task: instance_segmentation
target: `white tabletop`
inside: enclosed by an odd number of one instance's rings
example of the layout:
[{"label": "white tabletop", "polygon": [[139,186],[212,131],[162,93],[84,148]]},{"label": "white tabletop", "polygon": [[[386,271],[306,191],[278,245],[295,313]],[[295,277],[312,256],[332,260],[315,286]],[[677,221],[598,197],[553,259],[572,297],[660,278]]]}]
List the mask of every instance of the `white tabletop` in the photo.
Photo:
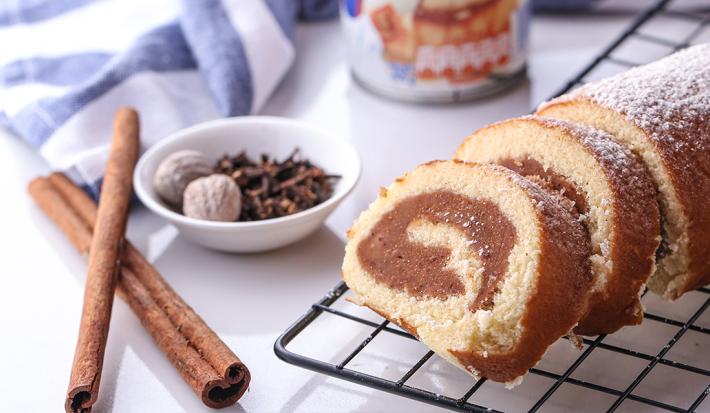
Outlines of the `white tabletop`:
[{"label": "white tabletop", "polygon": [[[338,281],[345,231],[355,216],[373,199],[379,186],[386,185],[396,176],[422,162],[437,158],[448,158],[462,138],[476,128],[493,121],[527,113],[539,101],[550,94],[624,28],[630,16],[536,18],[533,24],[529,81],[507,93],[473,103],[437,106],[401,104],[376,97],[354,84],[349,76],[337,22],[302,25],[297,29],[297,64],[261,113],[303,119],[355,144],[363,158],[363,175],[354,192],[327,221],[327,225],[305,241],[272,253],[244,256],[215,253],[193,245],[176,234],[176,230],[143,208],[134,208],[130,217],[128,236],[147,256],[166,278],[252,370],[252,388],[232,411],[432,411],[430,406],[310,372],[279,361],[271,350],[276,337]],[[0,247],[3,268],[0,277],[0,404],[5,412],[48,412],[62,409],[79,321],[86,264],[48,219],[40,213],[26,194],[27,181],[49,170],[43,160],[18,139],[0,130]],[[124,303],[117,299],[113,315],[97,412],[209,412],[191,392]],[[497,388],[473,401],[512,411],[523,409],[538,397],[523,390],[506,391]],[[348,323],[340,338],[304,337],[297,348],[326,353],[349,340],[360,341],[368,332]],[[588,401],[598,396],[574,389],[550,402],[550,410],[564,411],[582,400],[581,410],[595,410],[612,403],[607,398],[599,407]],[[402,345],[402,353],[422,353],[423,347],[414,342]],[[442,364],[440,373],[454,378],[459,373]],[[471,380],[463,376],[458,380],[465,392]],[[430,379],[432,383],[452,392],[459,391]],[[646,352],[656,352],[645,337]],[[367,358],[353,365],[367,368]],[[646,408],[633,404],[626,411]],[[539,377],[525,381],[534,386]],[[697,344],[708,350],[708,342]]]}]

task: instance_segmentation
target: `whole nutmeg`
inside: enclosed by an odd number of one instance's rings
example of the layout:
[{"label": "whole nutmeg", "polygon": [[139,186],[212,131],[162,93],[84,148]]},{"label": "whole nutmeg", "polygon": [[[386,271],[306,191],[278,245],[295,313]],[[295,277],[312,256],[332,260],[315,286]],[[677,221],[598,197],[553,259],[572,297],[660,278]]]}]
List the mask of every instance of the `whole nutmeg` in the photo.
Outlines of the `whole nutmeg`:
[{"label": "whole nutmeg", "polygon": [[182,150],[171,154],[164,159],[159,165],[153,178],[153,185],[156,192],[163,201],[175,207],[180,207],[182,204],[184,192],[189,183],[198,178],[210,175],[213,171],[213,164],[205,154],[195,150]]},{"label": "whole nutmeg", "polygon": [[234,221],[238,219],[241,211],[241,193],[238,186],[231,177],[221,174],[214,174],[209,176],[196,179],[189,184],[185,190],[183,196],[183,212],[187,217],[216,221]]}]

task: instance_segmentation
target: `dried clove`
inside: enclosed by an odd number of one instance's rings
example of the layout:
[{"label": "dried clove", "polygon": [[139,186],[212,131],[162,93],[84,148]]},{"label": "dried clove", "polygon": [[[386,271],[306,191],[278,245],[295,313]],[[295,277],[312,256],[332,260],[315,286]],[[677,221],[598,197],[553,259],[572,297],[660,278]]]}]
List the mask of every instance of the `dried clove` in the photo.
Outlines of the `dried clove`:
[{"label": "dried clove", "polygon": [[293,214],[310,208],[323,202],[332,196],[334,181],[341,176],[326,174],[323,169],[302,158],[297,147],[287,158],[280,162],[263,153],[256,162],[243,151],[234,156],[225,155],[215,163],[215,172],[227,175],[234,179],[242,192],[242,208],[239,221],[253,221],[279,217]]}]

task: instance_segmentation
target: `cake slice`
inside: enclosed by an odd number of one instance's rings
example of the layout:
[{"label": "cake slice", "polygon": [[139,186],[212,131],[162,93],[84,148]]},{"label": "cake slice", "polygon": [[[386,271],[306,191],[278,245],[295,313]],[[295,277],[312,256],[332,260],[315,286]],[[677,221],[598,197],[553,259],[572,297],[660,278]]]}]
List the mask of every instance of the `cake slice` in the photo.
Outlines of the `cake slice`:
[{"label": "cake slice", "polygon": [[649,281],[649,289],[668,299],[676,299],[685,292],[710,283],[710,213],[707,206],[710,201],[710,43],[692,47],[650,64],[636,68],[604,80],[586,85],[569,94],[542,104],[538,111],[541,115],[584,123],[609,132],[643,159],[656,184],[662,219],[662,242],[657,254],[657,271]]},{"label": "cake slice", "polygon": [[435,161],[420,166],[380,191],[378,197],[357,219],[349,231],[342,271],[344,280],[355,294],[355,301],[372,309],[417,337],[439,355],[473,375],[514,384],[541,358],[548,346],[574,328],[584,311],[591,284],[588,237],[581,224],[548,193],[534,183],[503,167],[452,161]]},{"label": "cake slice", "polygon": [[649,277],[655,269],[655,253],[660,241],[659,211],[653,183],[641,160],[608,134],[597,129],[560,120],[529,116],[496,123],[478,130],[462,143],[453,157],[461,160],[499,164],[535,181],[560,196],[562,202],[575,214],[588,230],[592,249],[591,263],[594,280],[588,308],[574,331],[579,334],[592,335],[613,332],[626,325],[640,324],[643,318],[640,296]]}]

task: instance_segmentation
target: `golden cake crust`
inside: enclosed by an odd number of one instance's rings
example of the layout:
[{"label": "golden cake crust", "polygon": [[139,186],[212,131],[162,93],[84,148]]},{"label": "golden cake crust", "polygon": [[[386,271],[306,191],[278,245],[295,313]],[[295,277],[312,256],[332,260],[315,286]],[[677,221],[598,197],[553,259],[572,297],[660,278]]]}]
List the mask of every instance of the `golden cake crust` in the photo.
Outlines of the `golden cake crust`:
[{"label": "golden cake crust", "polygon": [[655,269],[655,253],[660,241],[660,214],[655,195],[655,190],[652,180],[641,159],[617,142],[611,135],[590,127],[565,121],[536,117],[534,120],[547,127],[563,129],[576,138],[599,163],[605,174],[614,195],[612,199],[614,213],[611,254],[613,269],[604,293],[590,299],[594,304],[575,330],[577,334],[590,335],[613,332],[626,325],[636,325],[643,321],[643,313],[639,296],[648,279]]},{"label": "golden cake crust", "polygon": [[541,105],[537,112],[542,115],[554,115],[556,111],[566,106],[583,105],[591,110],[608,111],[620,114],[644,135],[655,151],[670,179],[674,198],[679,203],[687,239],[687,274],[671,274],[686,277],[686,282],[665,291],[656,291],[671,299],[676,298],[685,292],[710,283],[710,214],[707,209],[710,199],[710,43],[692,47],[650,64],[638,67],[604,80],[586,85],[566,95]]},{"label": "golden cake crust", "polygon": [[[581,170],[588,174],[602,174],[604,178],[604,190],[610,192],[598,202],[609,204],[611,219],[608,233],[602,238],[609,252],[605,253],[608,264],[603,266],[605,282],[603,288],[595,290],[589,301],[589,308],[574,331],[579,334],[590,335],[614,332],[625,325],[639,324],[643,317],[639,294],[654,269],[655,253],[660,241],[659,212],[652,181],[641,160],[618,142],[610,135],[599,130],[570,122],[535,116],[526,116],[496,123],[480,129],[463,142],[453,157],[475,161],[502,162],[506,156],[507,143],[483,153],[481,145],[494,144],[504,136],[513,137],[526,134],[536,141],[542,141],[548,162],[545,166],[550,174],[556,174],[555,163],[561,158],[549,150],[559,138],[569,142],[561,151],[585,153],[594,159],[593,170]],[[577,187],[575,180],[584,182],[588,176],[580,175],[557,178],[566,180],[577,189],[570,201],[584,204],[583,213],[590,207],[602,209],[607,205],[594,205],[592,194],[583,192],[588,188]],[[520,136],[516,141],[522,148],[514,153],[521,153],[535,161],[541,149]],[[555,135],[536,135],[548,130]],[[603,214],[597,219],[607,219],[607,215]]]},{"label": "golden cake crust", "polygon": [[[581,224],[548,193],[535,184],[505,168],[493,165],[482,165],[456,161],[433,161],[418,167],[414,172],[397,179],[389,189],[380,191],[377,201],[358,218],[348,234],[349,239],[343,269],[343,277],[356,295],[356,302],[365,305],[422,340],[431,347],[422,331],[407,317],[389,312],[369,300],[367,290],[353,273],[363,271],[355,252],[364,238],[370,235],[361,232],[373,227],[362,224],[364,220],[371,219],[370,210],[378,203],[391,196],[397,189],[410,184],[415,174],[420,177],[429,170],[435,170],[443,166],[451,166],[471,168],[482,174],[495,176],[498,182],[507,182],[504,186],[524,193],[528,208],[532,208],[540,252],[534,273],[534,281],[525,292],[528,298],[519,305],[524,305],[518,324],[520,332],[512,346],[504,351],[482,351],[478,348],[447,348],[443,357],[472,374],[484,376],[496,381],[510,382],[525,374],[539,360],[550,345],[573,328],[586,308],[588,292],[591,284],[591,274],[589,260],[589,240]],[[388,289],[389,294],[397,294],[395,290]],[[467,306],[465,311],[471,311]]]},{"label": "golden cake crust", "polygon": [[[472,365],[486,377],[499,382],[509,382],[524,374],[541,359],[546,349],[560,337],[566,335],[578,321],[582,311],[587,307],[588,293],[592,280],[589,259],[590,247],[587,235],[576,219],[542,188],[506,168],[491,164],[489,167],[506,174],[530,196],[538,205],[537,213],[541,226],[541,258],[538,269],[539,276],[535,290],[527,304],[527,310],[521,320],[523,332],[516,347],[510,353],[484,355],[474,352],[459,352],[458,356],[464,365]],[[567,309],[562,311],[556,311],[552,309]]]}]

